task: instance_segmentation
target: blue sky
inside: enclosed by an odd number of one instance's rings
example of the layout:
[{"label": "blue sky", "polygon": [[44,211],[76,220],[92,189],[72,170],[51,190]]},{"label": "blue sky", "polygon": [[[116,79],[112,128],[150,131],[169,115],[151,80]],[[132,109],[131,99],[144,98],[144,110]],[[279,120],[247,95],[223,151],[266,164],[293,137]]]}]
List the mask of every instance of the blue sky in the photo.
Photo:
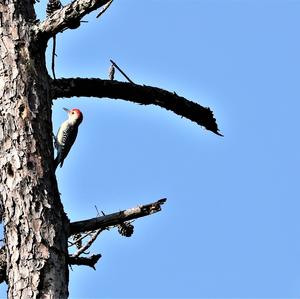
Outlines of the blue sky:
[{"label": "blue sky", "polygon": [[[300,1],[286,0],[180,0],[148,1],[135,0],[121,1],[115,0],[108,11],[99,19],[95,18],[97,13],[91,14],[78,30],[67,31],[57,36],[56,76],[61,77],[77,76],[106,78],[110,59],[115,60],[135,82],[164,88],[211,108],[215,113],[223,138],[206,131],[195,124],[157,107],[144,107],[127,102],[101,99],[76,99],[56,101],[53,108],[54,132],[66,116],[61,107],[82,109],[84,116],[77,141],[63,167],[57,171],[59,186],[66,212],[73,221],[96,216],[95,206],[108,213],[167,197],[168,201],[161,213],[135,221],[135,234],[130,238],[121,237],[116,231],[105,232],[91,249],[91,253],[100,253],[104,256],[97,265],[97,271],[87,268],[74,266],[70,274],[70,298],[300,298],[300,260],[299,181],[300,147],[299,128],[300,17]],[[37,5],[42,19],[45,2]],[[3,286],[0,295],[5,296]],[[123,80],[118,74],[116,79]]]}]

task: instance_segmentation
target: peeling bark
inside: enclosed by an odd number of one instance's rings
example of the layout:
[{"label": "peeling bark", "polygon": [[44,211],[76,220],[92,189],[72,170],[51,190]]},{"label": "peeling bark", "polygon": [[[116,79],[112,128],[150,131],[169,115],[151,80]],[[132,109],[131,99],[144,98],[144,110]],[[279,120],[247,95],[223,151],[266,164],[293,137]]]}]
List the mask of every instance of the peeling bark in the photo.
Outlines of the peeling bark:
[{"label": "peeling bark", "polygon": [[0,97],[1,101],[0,122],[0,167],[1,171],[0,180],[0,191],[4,208],[4,223],[7,264],[8,298],[34,298],[41,297],[66,298],[68,294],[67,239],[68,221],[61,204],[52,165],[53,157],[51,110],[51,101],[49,95],[49,79],[45,65],[44,48],[32,41],[32,21],[36,18],[31,1],[18,1],[6,0],[7,5],[0,4],[2,20],[0,46]]}]

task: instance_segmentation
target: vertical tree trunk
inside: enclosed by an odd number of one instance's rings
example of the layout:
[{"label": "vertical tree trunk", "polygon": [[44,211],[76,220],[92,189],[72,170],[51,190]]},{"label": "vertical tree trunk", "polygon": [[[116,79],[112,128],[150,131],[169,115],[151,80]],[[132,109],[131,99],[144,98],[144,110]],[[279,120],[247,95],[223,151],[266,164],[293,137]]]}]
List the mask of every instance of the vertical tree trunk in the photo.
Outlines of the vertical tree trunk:
[{"label": "vertical tree trunk", "polygon": [[5,240],[7,252],[7,263],[8,297],[13,298],[66,298],[68,293],[67,240],[67,232],[69,223],[61,204],[52,165],[53,156],[51,112],[51,101],[49,97],[49,81],[45,64],[45,45],[36,45],[32,38],[31,30],[35,17],[32,0],[3,0],[0,5],[0,22],[1,37],[0,52],[1,56],[0,65],[0,140],[1,144],[0,163],[1,174],[0,179],[0,193],[4,208],[4,218]]}]

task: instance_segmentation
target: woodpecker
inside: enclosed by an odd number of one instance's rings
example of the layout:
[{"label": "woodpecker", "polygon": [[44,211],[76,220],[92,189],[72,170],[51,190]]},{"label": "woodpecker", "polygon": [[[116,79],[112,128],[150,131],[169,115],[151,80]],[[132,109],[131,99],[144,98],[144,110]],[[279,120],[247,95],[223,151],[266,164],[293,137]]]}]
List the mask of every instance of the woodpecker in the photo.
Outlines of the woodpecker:
[{"label": "woodpecker", "polygon": [[64,121],[61,125],[55,138],[54,139],[54,144],[57,151],[57,155],[54,162],[54,168],[55,170],[60,163],[60,167],[62,167],[64,161],[76,139],[78,131],[78,128],[81,123],[83,119],[83,115],[79,109],[74,108],[70,110],[63,108],[68,114],[68,119]]}]

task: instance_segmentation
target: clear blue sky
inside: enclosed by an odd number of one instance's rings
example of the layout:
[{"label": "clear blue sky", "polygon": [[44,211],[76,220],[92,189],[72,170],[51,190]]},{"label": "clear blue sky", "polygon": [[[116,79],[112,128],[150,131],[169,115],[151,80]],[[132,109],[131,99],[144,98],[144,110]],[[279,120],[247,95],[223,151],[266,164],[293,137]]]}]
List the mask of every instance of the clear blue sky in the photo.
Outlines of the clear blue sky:
[{"label": "clear blue sky", "polygon": [[[116,231],[105,232],[91,249],[91,253],[100,253],[104,256],[97,265],[97,271],[87,268],[74,266],[70,274],[70,298],[300,298],[300,198],[299,194],[300,150],[299,121],[300,99],[299,77],[300,67],[300,1],[286,0],[177,0],[123,1],[115,0],[110,8],[100,19],[96,19],[96,12],[90,15],[78,30],[67,31],[57,36],[56,77],[78,76],[107,78],[110,57],[114,59],[135,82],[167,89],[211,108],[214,112],[224,139],[204,130],[195,124],[157,107],[144,107],[127,102],[101,99],[62,100],[54,102],[54,132],[65,118],[63,107],[82,109],[84,116],[77,141],[62,169],[57,170],[59,186],[66,212],[72,221],[96,216],[95,206],[108,213],[167,197],[168,201],[162,212],[135,222],[135,234],[130,238],[121,237]],[[43,11],[46,0],[37,6]],[[117,74],[118,81],[124,79]],[[40,11],[41,19],[45,13]]]}]

